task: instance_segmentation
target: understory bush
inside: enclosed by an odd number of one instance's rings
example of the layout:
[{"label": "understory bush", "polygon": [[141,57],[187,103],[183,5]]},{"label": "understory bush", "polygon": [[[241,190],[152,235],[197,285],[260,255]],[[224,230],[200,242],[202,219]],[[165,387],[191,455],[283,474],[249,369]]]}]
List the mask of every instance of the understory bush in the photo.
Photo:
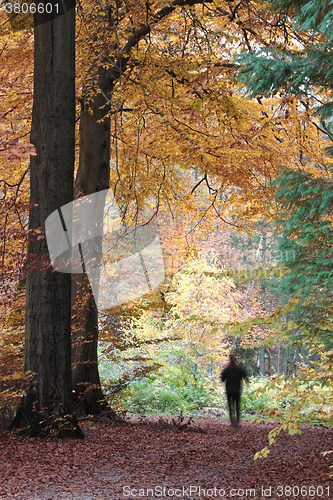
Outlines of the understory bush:
[{"label": "understory bush", "polygon": [[176,414],[180,412],[189,413],[211,405],[212,401],[211,393],[202,385],[196,387],[190,386],[184,386],[168,385],[165,380],[161,380],[157,377],[153,380],[145,380],[133,382],[130,387],[130,393],[125,400],[127,407],[130,412],[168,414]]},{"label": "understory bush", "polygon": [[[144,353],[150,364],[133,361],[133,357],[118,364],[114,362],[111,365],[107,358],[100,357],[99,366],[103,391],[111,405],[117,410],[125,410],[132,413],[163,415],[176,415],[182,412],[186,414],[199,415],[202,409],[208,407],[223,410],[227,415],[227,402],[224,386],[219,379],[220,367],[208,350],[190,348],[181,341],[172,345],[162,345],[150,355]],[[301,391],[302,381],[297,391],[294,386],[298,379],[290,380],[279,374],[274,377],[251,377],[248,383],[244,383],[241,401],[242,418],[251,417],[270,418],[282,420],[298,410],[300,421],[314,421],[315,413],[321,399],[328,405],[325,389],[318,386],[314,391],[303,382],[304,387]],[[315,392],[318,403],[310,401],[301,405],[301,412],[297,409],[304,395],[300,398],[299,391],[310,395]]]},{"label": "understory bush", "polygon": [[[156,363],[159,369],[142,375],[134,379],[128,376],[128,383],[116,394],[112,394],[109,389],[116,386],[119,380],[127,377],[128,362],[121,365],[107,365],[107,358],[100,357],[99,366],[103,390],[110,401],[111,405],[118,410],[126,410],[131,413],[140,413],[168,415],[175,415],[181,412],[188,414],[199,414],[203,408],[211,407],[223,410],[227,413],[227,403],[224,386],[219,379],[220,368],[211,355],[203,350],[193,352],[188,350],[181,342],[172,346],[163,346],[157,350],[151,360]],[[245,383],[242,398],[242,414],[255,415],[275,405],[273,394],[259,393],[257,391],[265,385],[265,379],[251,376],[250,383]]]},{"label": "understory bush", "polygon": [[[195,413],[205,407],[221,405],[221,397],[218,393],[219,389],[218,378],[215,372],[219,370],[216,362],[210,353],[203,348],[190,348],[182,342],[178,342],[171,345],[163,345],[156,349],[148,362],[157,367],[149,373],[142,372],[136,377],[128,377],[128,383],[121,399],[122,409],[135,413],[177,414],[181,411],[185,413]],[[102,387],[106,395],[110,394],[110,387],[123,377],[127,377],[126,372],[133,361],[130,361],[113,369],[107,366],[108,360],[101,356],[99,360]],[[117,406],[119,401],[119,397],[117,397]],[[132,374],[136,372],[132,368]]]}]

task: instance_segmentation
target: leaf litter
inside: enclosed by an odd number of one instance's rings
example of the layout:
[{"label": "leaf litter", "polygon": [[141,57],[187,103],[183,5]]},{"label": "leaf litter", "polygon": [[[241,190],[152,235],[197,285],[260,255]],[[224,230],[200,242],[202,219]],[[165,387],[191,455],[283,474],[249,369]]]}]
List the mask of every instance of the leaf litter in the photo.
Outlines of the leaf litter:
[{"label": "leaf litter", "polygon": [[133,416],[125,418],[123,425],[113,423],[105,418],[86,420],[80,423],[85,435],[85,440],[24,438],[4,431],[0,435],[0,498],[7,500],[77,500],[106,499],[118,500],[131,499],[169,499],[189,498],[196,500],[211,498],[235,498],[272,499],[303,498],[316,500],[333,497],[333,488],[330,484],[330,467],[333,455],[322,453],[333,448],[332,429],[310,425],[302,426],[302,435],[290,436],[284,431],[273,446],[267,458],[254,461],[254,454],[268,444],[267,434],[275,424],[242,421],[238,433],[234,432],[227,420],[214,418],[200,418],[144,417]]}]

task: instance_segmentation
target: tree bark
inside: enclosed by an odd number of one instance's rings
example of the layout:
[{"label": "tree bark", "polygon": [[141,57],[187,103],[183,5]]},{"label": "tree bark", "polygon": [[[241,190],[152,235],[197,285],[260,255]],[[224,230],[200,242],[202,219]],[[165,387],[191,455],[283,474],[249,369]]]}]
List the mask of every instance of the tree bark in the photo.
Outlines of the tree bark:
[{"label": "tree bark", "polygon": [[[34,95],[32,117],[31,142],[35,145],[37,156],[31,157],[30,170],[30,202],[36,205],[29,210],[29,230],[40,228],[45,231],[45,220],[54,211],[73,200],[73,186],[75,143],[75,8],[54,19],[46,15],[43,19],[41,14],[35,15],[34,82]],[[71,393],[71,339],[70,332],[71,310],[71,278],[70,274],[55,272],[48,265],[46,270],[39,268],[28,272],[26,287],[25,352],[25,370],[32,372],[26,392],[22,398],[16,415],[10,427],[27,436],[84,437],[76,419]],[[28,257],[34,255],[42,261],[48,262],[48,249],[46,239],[33,237],[28,246]]]},{"label": "tree bark", "polygon": [[[98,332],[98,312],[95,300],[86,274],[74,274],[72,280],[72,340],[73,356],[72,385],[76,402],[78,406],[77,415],[98,414],[109,408],[101,389],[98,368],[97,350]],[[110,170],[110,120],[107,114],[110,108],[109,104],[101,110],[101,107],[106,104],[106,97],[110,98],[114,80],[110,71],[100,67],[98,85],[101,91],[96,94],[88,110],[84,96],[82,100],[80,120],[80,150],[79,165],[75,183],[75,197],[85,196],[109,188]],[[104,120],[98,123],[100,119]]]},{"label": "tree bark", "polygon": [[288,346],[286,346],[284,352],[284,358],[283,373],[286,378],[288,375],[288,350],[289,352]]},{"label": "tree bark", "polygon": [[[264,376],[265,355],[265,350],[264,346],[260,346],[260,376]],[[263,231],[262,238],[262,261],[264,264],[265,260],[266,254],[266,249],[267,235],[266,231]],[[265,302],[265,285],[262,284],[262,294]],[[265,310],[265,307],[262,308]]]}]

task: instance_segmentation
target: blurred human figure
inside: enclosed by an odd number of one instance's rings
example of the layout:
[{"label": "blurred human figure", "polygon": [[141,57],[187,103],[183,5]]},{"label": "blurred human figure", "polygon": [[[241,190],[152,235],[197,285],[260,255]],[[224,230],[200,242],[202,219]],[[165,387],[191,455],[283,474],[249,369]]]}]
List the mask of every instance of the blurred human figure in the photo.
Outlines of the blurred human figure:
[{"label": "blurred human figure", "polygon": [[241,385],[242,379],[248,380],[248,376],[244,368],[238,364],[235,354],[230,354],[229,357],[230,362],[222,372],[220,376],[222,382],[226,381],[226,390],[228,402],[229,412],[230,421],[235,430],[238,430],[240,418],[240,407]]}]

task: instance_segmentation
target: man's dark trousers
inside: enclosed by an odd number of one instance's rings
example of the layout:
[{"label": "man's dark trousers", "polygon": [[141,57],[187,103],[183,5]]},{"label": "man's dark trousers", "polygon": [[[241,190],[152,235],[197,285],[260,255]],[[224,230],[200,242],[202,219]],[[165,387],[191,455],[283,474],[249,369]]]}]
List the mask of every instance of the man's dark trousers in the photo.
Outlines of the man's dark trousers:
[{"label": "man's dark trousers", "polygon": [[[239,426],[240,416],[240,392],[235,392],[237,393],[227,393],[228,404],[229,410],[229,415],[231,424],[236,428],[240,427]],[[236,420],[235,417],[235,409],[236,411]]]}]

